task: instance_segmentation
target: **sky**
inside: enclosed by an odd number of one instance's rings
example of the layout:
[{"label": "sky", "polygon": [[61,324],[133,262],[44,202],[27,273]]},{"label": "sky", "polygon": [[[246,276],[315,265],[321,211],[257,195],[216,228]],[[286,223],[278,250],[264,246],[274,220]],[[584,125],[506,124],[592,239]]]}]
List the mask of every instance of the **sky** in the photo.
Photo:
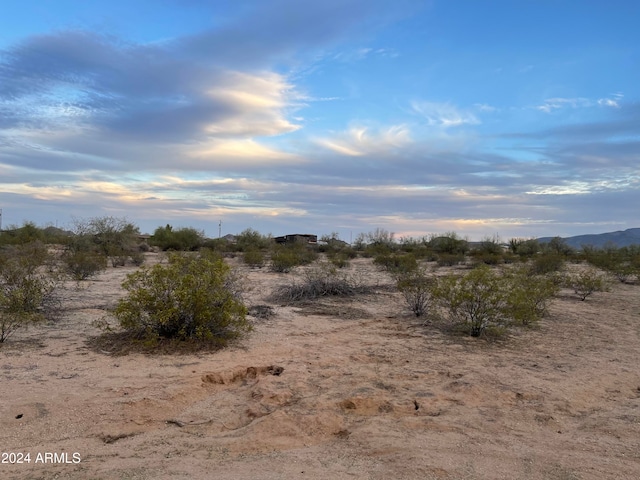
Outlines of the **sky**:
[{"label": "sky", "polygon": [[65,227],[75,219],[102,216],[125,217],[150,234],[157,226],[195,227],[211,238],[252,228],[266,234],[337,232],[345,241],[380,227],[406,238],[454,231],[471,239],[581,235],[640,227],[640,2],[633,0],[246,0],[241,2],[225,0],[3,0],[0,11],[0,203],[3,227],[28,221]]}]

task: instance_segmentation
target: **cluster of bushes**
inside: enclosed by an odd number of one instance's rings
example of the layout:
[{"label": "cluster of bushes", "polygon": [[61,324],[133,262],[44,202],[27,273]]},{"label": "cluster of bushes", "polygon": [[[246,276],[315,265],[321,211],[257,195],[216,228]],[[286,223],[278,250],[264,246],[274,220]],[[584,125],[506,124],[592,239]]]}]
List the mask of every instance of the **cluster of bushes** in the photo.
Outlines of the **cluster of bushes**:
[{"label": "cluster of bushes", "polygon": [[123,266],[129,261],[138,266],[142,265],[144,261],[144,250],[148,249],[147,245],[139,241],[139,228],[125,219],[107,216],[87,219],[76,219],[73,223],[73,232],[68,237],[65,243],[65,249],[62,258],[68,272],[75,280],[84,280],[106,269],[108,261],[114,267]]},{"label": "cluster of bushes", "polygon": [[520,267],[502,271],[494,269],[486,265],[480,265],[463,275],[452,274],[440,277],[433,276],[420,269],[400,277],[397,284],[408,305],[416,316],[421,316],[438,307],[443,310],[451,321],[464,327],[470,336],[479,336],[488,328],[503,328],[513,324],[530,325],[545,315],[548,303],[560,287],[552,277],[530,275],[528,269]]},{"label": "cluster of bushes", "polygon": [[29,243],[18,245],[7,245],[0,247],[0,343],[2,343],[17,330],[21,327],[40,320],[56,318],[59,311],[59,299],[56,291],[61,279],[44,244],[39,241],[33,241]]},{"label": "cluster of bushes", "polygon": [[472,336],[479,336],[488,329],[499,331],[513,325],[527,326],[536,322],[545,315],[550,301],[559,291],[561,287],[571,288],[582,301],[595,292],[608,290],[606,278],[594,268],[581,268],[575,273],[566,273],[540,274],[536,273],[532,264],[526,264],[497,269],[481,264],[462,275],[454,274],[437,277],[420,268],[405,272],[397,277],[397,286],[411,311],[419,317],[431,312],[445,312],[445,316],[453,323],[463,326],[467,333]]},{"label": "cluster of bushes", "polygon": [[606,246],[601,249],[597,249],[587,246],[583,247],[583,254],[587,262],[594,266],[611,274],[619,281],[623,283],[629,283],[640,280],[640,246],[636,245],[618,248],[612,246]]},{"label": "cluster of bushes", "polygon": [[180,228],[174,229],[171,225],[167,224],[166,226],[156,228],[150,239],[151,245],[159,247],[163,251],[171,250],[178,251],[195,251],[204,246],[205,239],[204,232],[190,227]]},{"label": "cluster of bushes", "polygon": [[289,272],[294,268],[298,266],[307,265],[312,263],[318,259],[318,252],[302,243],[290,243],[292,244],[275,245],[271,252],[270,270],[274,272],[285,273]]},{"label": "cluster of bushes", "polygon": [[[607,290],[607,281],[597,268],[611,273],[624,282],[639,274],[640,248],[585,250],[583,256],[593,267],[572,269],[575,273],[564,273],[564,266],[568,258],[579,258],[560,238],[543,245],[534,240],[510,240],[507,251],[497,237],[488,238],[473,246],[453,233],[418,240],[406,239],[396,242],[393,233],[380,229],[358,237],[355,249],[340,241],[336,234],[324,237],[321,246],[313,248],[303,242],[278,245],[271,238],[251,229],[242,232],[233,246],[221,240],[207,242],[203,233],[191,228],[175,229],[167,224],[155,230],[150,242],[165,250],[180,250],[186,252],[170,254],[168,263],[141,269],[129,275],[123,285],[126,295],[112,312],[122,327],[133,338],[153,343],[163,339],[186,340],[223,344],[249,330],[246,307],[242,299],[242,281],[214,250],[241,252],[245,263],[256,268],[269,264],[273,272],[288,272],[299,265],[309,265],[317,260],[319,249],[326,254],[328,261],[307,269],[290,283],[277,288],[272,297],[280,301],[297,301],[329,296],[349,296],[370,290],[343,269],[358,253],[372,257],[375,264],[391,274],[408,307],[418,317],[438,312],[476,338],[488,330],[500,330],[515,325],[531,325],[544,316],[550,301],[562,286],[571,288],[582,301],[595,292]],[[56,292],[64,273],[77,280],[83,280],[105,269],[109,260],[114,267],[130,262],[140,266],[144,257],[138,228],[126,220],[112,217],[100,217],[76,221],[72,233],[40,229],[32,224],[0,233],[0,343],[21,326],[56,314],[59,302]],[[436,261],[438,265],[454,265],[469,258],[473,267],[463,274],[435,275],[424,268],[425,261]],[[64,244],[64,252],[57,261],[48,252],[43,241],[52,237]],[[512,263],[517,264],[494,268],[489,265]]]}]

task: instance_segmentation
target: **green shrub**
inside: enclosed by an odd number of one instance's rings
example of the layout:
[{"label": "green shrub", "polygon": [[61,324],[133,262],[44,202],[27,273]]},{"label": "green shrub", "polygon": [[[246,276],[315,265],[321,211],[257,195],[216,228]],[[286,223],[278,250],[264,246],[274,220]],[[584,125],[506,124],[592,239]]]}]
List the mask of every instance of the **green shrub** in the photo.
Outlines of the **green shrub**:
[{"label": "green shrub", "polygon": [[350,261],[349,257],[346,253],[340,252],[335,253],[328,253],[327,256],[329,260],[332,264],[338,268],[345,268],[350,265]]},{"label": "green shrub", "polygon": [[465,260],[465,254],[455,254],[441,253],[436,255],[436,259],[437,265],[441,267],[448,266],[454,266],[464,262]]},{"label": "green shrub", "polygon": [[433,291],[434,299],[444,307],[453,321],[463,324],[470,336],[479,337],[489,325],[505,325],[505,307],[508,296],[504,290],[504,282],[500,275],[485,265],[481,265],[463,276],[450,275],[440,278]]},{"label": "green shrub", "polygon": [[48,254],[44,245],[39,242],[33,242],[28,244],[0,249],[0,344],[4,341],[18,329],[30,323],[41,320],[55,318],[59,310],[59,302],[56,292],[60,279],[55,271],[43,267],[48,260]]},{"label": "green shrub", "polygon": [[444,308],[452,321],[463,326],[469,335],[477,337],[490,329],[494,336],[499,332],[505,332],[508,327],[514,324],[521,325],[530,325],[545,316],[550,302],[561,288],[556,274],[542,275],[532,275],[529,266],[512,267],[501,270],[493,269],[486,265],[481,264],[463,276],[449,275],[438,280],[432,290],[433,299]]},{"label": "green shrub", "polygon": [[588,263],[611,274],[619,281],[623,283],[631,283],[633,278],[640,274],[640,248],[633,246],[618,248],[611,246],[606,246],[605,248],[598,250],[586,247],[583,247],[584,255]]},{"label": "green shrub", "polygon": [[202,247],[204,243],[204,232],[189,227],[174,229],[169,223],[164,227],[157,227],[150,239],[151,245],[159,246],[162,250],[189,251],[195,251]]},{"label": "green shrub", "polygon": [[541,248],[545,252],[553,253],[561,256],[566,257],[570,256],[574,254],[574,249],[565,242],[567,241],[560,237],[553,237],[549,242],[542,244]]},{"label": "green shrub", "polygon": [[429,247],[435,252],[439,254],[464,255],[469,251],[469,245],[467,241],[461,238],[454,232],[448,232],[440,236],[432,236],[428,243]]},{"label": "green shrub", "polygon": [[553,276],[531,275],[527,267],[520,267],[506,273],[505,277],[506,293],[507,291],[505,310],[505,314],[515,322],[522,325],[529,325],[544,317],[547,313],[549,304],[552,298],[558,294],[560,287],[558,283]]},{"label": "green shrub", "polygon": [[541,248],[539,242],[535,239],[522,239],[514,238],[509,241],[509,248],[512,253],[517,255],[523,258],[529,258],[533,256],[539,252]]},{"label": "green shrub", "polygon": [[318,253],[307,245],[294,243],[289,245],[276,245],[273,250],[271,256],[271,270],[275,272],[285,273],[289,272],[295,267],[312,263],[318,258]]},{"label": "green shrub", "polygon": [[565,260],[563,256],[557,253],[544,253],[534,257],[531,262],[530,267],[530,273],[533,275],[544,275],[560,271],[564,267]]},{"label": "green shrub", "polygon": [[475,252],[473,256],[473,260],[476,265],[482,264],[489,265],[496,265],[504,263],[504,258],[502,254],[491,253],[487,252]]},{"label": "green shrub", "polygon": [[398,278],[397,287],[402,294],[405,301],[416,317],[420,317],[427,313],[431,305],[433,291],[436,283],[434,277],[430,276],[422,269],[417,269],[401,274]]},{"label": "green shrub", "polygon": [[264,253],[259,250],[246,250],[243,256],[244,263],[250,266],[256,268],[262,268],[265,263],[265,258]]},{"label": "green shrub", "polygon": [[270,267],[271,271],[282,273],[287,273],[297,266],[301,265],[302,263],[296,253],[291,250],[283,248],[276,248],[271,255],[271,263]]},{"label": "green shrub", "polygon": [[268,249],[273,244],[273,240],[271,237],[262,235],[257,231],[249,228],[246,229],[236,236],[236,246],[237,250],[243,252]]},{"label": "green shrub", "polygon": [[146,258],[143,252],[134,252],[130,254],[130,258],[133,265],[138,266],[142,266],[145,262]]},{"label": "green shrub", "polygon": [[107,257],[98,252],[84,251],[66,251],[62,256],[62,260],[67,272],[74,280],[78,281],[85,280],[102,272],[107,269]]},{"label": "green shrub", "polygon": [[202,255],[170,255],[168,265],[155,265],[150,268],[145,268],[128,275],[122,286],[127,292],[126,297],[119,302],[113,313],[122,327],[137,337],[152,341],[163,339],[191,340],[213,342],[222,345],[250,330],[250,325],[246,319],[247,310],[242,300],[239,279],[225,262],[214,255],[206,253]]},{"label": "green shrub", "polygon": [[608,284],[605,278],[597,269],[591,267],[582,270],[578,273],[568,274],[565,277],[565,286],[574,290],[574,292],[583,302],[589,296],[596,292],[601,292],[608,291]]},{"label": "green shrub", "polygon": [[413,254],[379,254],[374,259],[374,264],[378,265],[391,274],[399,274],[414,271],[418,268],[417,260]]}]

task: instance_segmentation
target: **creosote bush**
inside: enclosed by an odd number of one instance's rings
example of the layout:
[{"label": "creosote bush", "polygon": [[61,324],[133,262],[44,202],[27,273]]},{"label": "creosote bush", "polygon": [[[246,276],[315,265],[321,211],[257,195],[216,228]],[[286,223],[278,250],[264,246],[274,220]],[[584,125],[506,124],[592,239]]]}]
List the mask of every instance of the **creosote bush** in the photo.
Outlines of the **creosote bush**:
[{"label": "creosote bush", "polygon": [[263,252],[259,250],[255,249],[251,249],[244,252],[243,257],[244,263],[251,267],[256,268],[262,268],[265,264],[265,257]]},{"label": "creosote bush", "polygon": [[27,244],[0,248],[0,343],[2,343],[18,329],[24,326],[37,321],[56,318],[59,311],[59,300],[56,294],[61,278],[55,269],[45,267],[49,260],[49,255],[44,245],[38,241]]},{"label": "creosote bush", "polygon": [[565,276],[565,286],[574,290],[574,292],[583,302],[589,296],[596,292],[603,292],[608,291],[608,284],[606,278],[596,269],[592,267],[589,267],[577,273],[570,273]]},{"label": "creosote bush", "polygon": [[434,277],[429,275],[425,270],[416,268],[416,269],[404,273],[398,276],[397,285],[398,290],[402,293],[404,300],[416,317],[420,317],[426,314],[431,306],[432,300],[432,293],[436,283]]},{"label": "creosote bush", "polygon": [[534,323],[547,315],[550,300],[558,294],[560,286],[555,277],[548,275],[531,275],[527,267],[518,267],[506,272],[504,280],[507,286],[506,307],[508,313],[511,319],[515,322],[526,326]]},{"label": "creosote bush", "polygon": [[157,264],[150,268],[145,267],[128,275],[122,286],[128,293],[118,304],[113,313],[124,329],[132,333],[134,337],[153,342],[162,339],[191,340],[216,343],[222,345],[246,332],[251,328],[246,318],[247,310],[242,300],[240,279],[222,259],[213,253],[204,251],[199,254],[171,254],[166,265]]},{"label": "creosote bush", "polygon": [[481,265],[463,276],[450,275],[440,278],[434,290],[434,297],[447,311],[451,319],[466,326],[469,335],[479,337],[489,325],[505,325],[505,309],[507,297],[502,279],[498,273],[485,265]]},{"label": "creosote bush", "polygon": [[548,253],[545,253],[535,256],[530,263],[530,273],[533,275],[543,275],[558,272],[562,269],[565,263],[565,257],[556,252],[552,252]]},{"label": "creosote bush", "polygon": [[67,250],[62,256],[62,260],[67,272],[74,280],[78,281],[85,280],[98,274],[107,269],[107,257],[96,251],[85,251],[81,250],[77,251]]},{"label": "creosote bush", "polygon": [[278,245],[274,246],[271,255],[271,263],[270,267],[271,271],[282,273],[287,273],[297,266],[312,264],[319,257],[316,251],[302,243],[291,243],[293,244]]},{"label": "creosote bush", "polygon": [[464,326],[471,336],[477,337],[490,327],[494,332],[503,332],[512,324],[529,325],[546,315],[549,302],[558,293],[559,285],[553,276],[533,276],[527,267],[505,269],[504,272],[481,264],[463,276],[449,275],[438,279],[433,288],[432,294],[434,299],[448,314],[451,320]]},{"label": "creosote bush", "polygon": [[640,246],[635,245],[619,248],[611,245],[607,245],[601,249],[597,249],[587,246],[583,247],[584,256],[588,263],[613,275],[616,279],[622,283],[631,283],[640,279]]},{"label": "creosote bush", "polygon": [[416,258],[413,254],[379,254],[374,259],[374,263],[393,275],[399,275],[414,271],[418,268],[418,264]]},{"label": "creosote bush", "polygon": [[350,258],[347,253],[341,252],[331,252],[327,254],[327,258],[335,267],[340,268],[345,268],[349,267],[350,263]]},{"label": "creosote bush", "polygon": [[202,231],[189,227],[175,229],[168,224],[164,227],[157,227],[150,240],[151,245],[157,246],[165,251],[169,250],[182,251],[195,251],[204,245],[204,234]]}]

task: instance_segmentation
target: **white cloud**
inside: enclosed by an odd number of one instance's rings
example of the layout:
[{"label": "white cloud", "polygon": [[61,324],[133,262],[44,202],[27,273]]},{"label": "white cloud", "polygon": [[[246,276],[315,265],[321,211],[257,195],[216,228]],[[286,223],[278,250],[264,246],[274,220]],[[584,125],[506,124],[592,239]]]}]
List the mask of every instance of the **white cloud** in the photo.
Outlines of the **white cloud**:
[{"label": "white cloud", "polygon": [[316,143],[343,155],[352,156],[361,156],[374,153],[386,152],[406,146],[412,142],[409,129],[406,125],[400,124],[381,129],[376,132],[372,132],[369,128],[361,126],[355,126],[346,131],[331,138],[321,138],[316,140]]},{"label": "white cloud", "polygon": [[498,108],[495,107],[487,104],[481,103],[477,103],[473,105],[478,111],[490,113],[498,111]]},{"label": "white cloud", "polygon": [[546,99],[542,104],[534,107],[539,110],[548,113],[566,108],[584,108],[596,106],[596,105],[601,106],[619,108],[619,103],[623,96],[622,94],[617,93],[604,98],[601,98],[595,101],[591,99],[582,97],[570,98],[565,98],[559,97]]},{"label": "white cloud", "polygon": [[607,98],[602,98],[597,101],[598,105],[617,108],[621,108],[619,102],[623,99],[624,95],[620,93],[616,93],[611,95]]},{"label": "white cloud", "polygon": [[427,119],[429,125],[433,126],[450,127],[454,127],[468,124],[472,125],[481,123],[475,115],[468,111],[460,109],[449,103],[443,103],[419,101],[412,101],[411,106],[413,111]]},{"label": "white cloud", "polygon": [[292,132],[300,128],[300,125],[293,124],[286,117],[288,110],[294,108],[297,95],[293,86],[281,75],[271,72],[264,72],[258,75],[238,72],[227,72],[224,76],[224,81],[219,85],[208,90],[206,94],[218,103],[229,107],[229,113],[223,119],[211,122],[204,128],[207,133],[215,135],[244,135],[248,136],[261,135],[269,136]]},{"label": "white cloud", "polygon": [[565,98],[558,97],[545,100],[542,105],[539,105],[534,108],[543,111],[547,113],[564,108],[571,108],[588,107],[593,105],[593,102],[586,98],[581,97],[575,98]]}]

